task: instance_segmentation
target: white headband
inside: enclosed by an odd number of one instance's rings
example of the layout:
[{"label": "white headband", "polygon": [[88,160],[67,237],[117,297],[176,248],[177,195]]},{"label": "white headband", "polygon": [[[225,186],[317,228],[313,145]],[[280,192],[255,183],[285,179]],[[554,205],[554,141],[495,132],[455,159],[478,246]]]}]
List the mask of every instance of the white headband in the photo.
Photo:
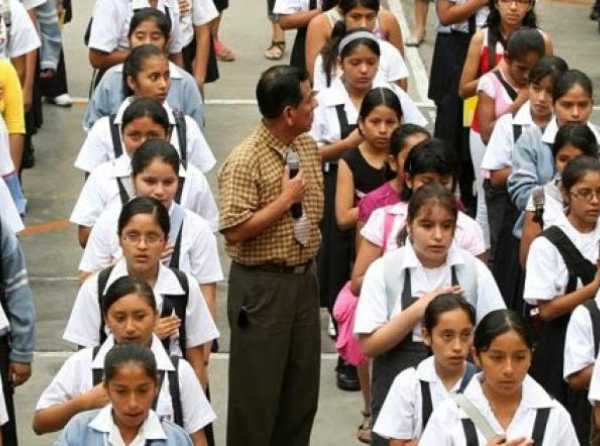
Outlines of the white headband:
[{"label": "white headband", "polygon": [[368,31],[359,31],[350,34],[344,37],[340,42],[338,49],[338,55],[341,55],[346,46],[352,42],[359,39],[368,39],[373,41],[379,46],[378,40],[374,34]]}]

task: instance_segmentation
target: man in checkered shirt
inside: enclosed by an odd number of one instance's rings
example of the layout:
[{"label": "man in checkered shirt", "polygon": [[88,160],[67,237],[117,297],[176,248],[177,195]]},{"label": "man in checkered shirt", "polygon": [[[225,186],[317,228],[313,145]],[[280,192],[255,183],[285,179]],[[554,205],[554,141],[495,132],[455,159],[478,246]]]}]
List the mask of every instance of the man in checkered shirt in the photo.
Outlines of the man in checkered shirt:
[{"label": "man in checkered shirt", "polygon": [[[261,77],[256,90],[259,108],[263,118],[251,135],[232,151],[219,172],[220,231],[225,235],[227,251],[232,260],[228,293],[228,317],[231,330],[227,446],[308,445],[318,399],[320,360],[319,294],[314,259],[319,248],[321,238],[319,226],[323,210],[323,181],[320,156],[315,141],[306,133],[311,127],[316,100],[305,71],[287,65],[269,68]],[[300,161],[299,173],[290,179],[287,159],[290,153]]]}]

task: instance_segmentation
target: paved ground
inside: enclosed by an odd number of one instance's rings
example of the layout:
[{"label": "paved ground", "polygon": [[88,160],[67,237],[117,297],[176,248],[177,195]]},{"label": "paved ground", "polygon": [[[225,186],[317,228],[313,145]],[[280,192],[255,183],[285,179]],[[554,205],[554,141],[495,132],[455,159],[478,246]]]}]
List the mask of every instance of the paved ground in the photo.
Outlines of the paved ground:
[{"label": "paved ground", "polygon": [[[71,346],[61,340],[62,331],[77,289],[76,271],[80,253],[76,240],[75,228],[64,224],[63,220],[68,217],[83,180],[71,165],[84,137],[80,124],[84,109],[81,105],[65,111],[47,105],[45,109],[45,126],[35,138],[37,166],[24,174],[24,182],[29,204],[27,223],[31,231],[23,240],[36,299],[38,315],[38,344],[33,377],[28,384],[19,389],[17,396],[20,437],[24,446],[50,444],[53,436],[35,437],[30,428],[31,416],[38,396],[61,365]],[[226,15],[223,37],[237,52],[238,60],[231,64],[221,64],[221,82],[207,88],[207,137],[219,161],[223,161],[232,147],[246,135],[255,124],[258,115],[254,105],[224,104],[222,100],[245,100],[254,98],[254,86],[259,73],[269,65],[261,56],[269,37],[267,23],[264,17],[264,0],[235,0]],[[587,21],[588,5],[543,1],[538,4],[542,27],[552,35],[558,53],[567,59],[570,64],[589,73],[596,85],[600,87],[600,67],[596,58],[600,51],[600,38],[594,23]],[[355,444],[354,433],[359,421],[360,395],[341,392],[335,388],[333,370],[335,359],[331,342],[323,335],[323,359],[320,406],[313,437],[315,446]],[[65,42],[71,92],[73,96],[86,96],[91,72],[82,40],[83,31],[89,16],[93,0],[81,0],[75,3],[75,21],[65,29]],[[426,43],[418,50],[411,50],[406,54],[413,76],[410,82],[410,93],[418,102],[423,102],[422,92],[426,90],[426,76],[433,46],[434,29],[430,26]],[[211,367],[212,384],[215,408],[220,418],[216,426],[218,444],[224,444],[227,354],[216,356]],[[390,0],[391,10],[401,14],[403,6],[410,20],[410,0]],[[219,321],[224,351],[229,346],[226,320],[221,317]],[[225,283],[218,288],[222,316],[225,303]],[[289,32],[287,45],[290,49],[293,35]],[[224,255],[221,262],[226,269],[229,264]],[[435,20],[431,11],[431,24]],[[209,179],[214,184],[214,175]]]}]

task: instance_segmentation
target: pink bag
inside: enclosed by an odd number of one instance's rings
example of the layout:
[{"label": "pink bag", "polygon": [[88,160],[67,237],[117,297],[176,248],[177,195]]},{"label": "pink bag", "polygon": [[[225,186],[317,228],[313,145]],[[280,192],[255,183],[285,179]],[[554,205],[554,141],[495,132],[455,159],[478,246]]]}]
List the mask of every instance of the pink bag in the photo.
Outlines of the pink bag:
[{"label": "pink bag", "polygon": [[[365,361],[365,357],[360,348],[358,340],[354,335],[353,331],[356,307],[358,303],[358,297],[353,294],[351,290],[351,281],[348,281],[341,290],[338,295],[333,310],[333,317],[337,321],[338,329],[336,344],[336,348],[341,358],[345,361],[355,366],[359,366]],[[394,220],[394,215],[386,213],[384,221],[383,248],[385,248]]]}]

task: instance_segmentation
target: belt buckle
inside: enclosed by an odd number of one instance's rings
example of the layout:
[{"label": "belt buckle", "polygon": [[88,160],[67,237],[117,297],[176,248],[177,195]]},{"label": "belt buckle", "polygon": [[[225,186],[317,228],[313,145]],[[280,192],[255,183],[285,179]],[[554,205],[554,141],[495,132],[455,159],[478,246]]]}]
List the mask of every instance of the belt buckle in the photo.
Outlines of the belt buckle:
[{"label": "belt buckle", "polygon": [[305,265],[298,265],[292,268],[292,274],[297,274],[295,275],[303,274],[305,271]]}]

